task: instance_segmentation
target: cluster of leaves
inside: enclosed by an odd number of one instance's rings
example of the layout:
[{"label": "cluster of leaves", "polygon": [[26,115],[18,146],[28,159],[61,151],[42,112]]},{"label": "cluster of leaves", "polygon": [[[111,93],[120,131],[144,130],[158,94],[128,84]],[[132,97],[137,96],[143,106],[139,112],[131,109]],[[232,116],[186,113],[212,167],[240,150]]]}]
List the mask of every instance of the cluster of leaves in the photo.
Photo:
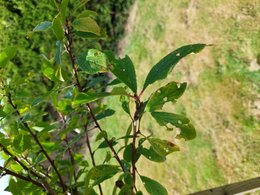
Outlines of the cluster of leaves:
[{"label": "cluster of leaves", "polygon": [[[161,194],[167,194],[167,190],[158,182],[145,176],[136,168],[136,164],[142,155],[153,162],[164,162],[168,154],[180,150],[173,140],[165,140],[148,133],[141,127],[141,120],[144,114],[149,114],[160,125],[171,131],[174,127],[180,131],[175,138],[189,140],[195,138],[196,132],[189,119],[183,116],[163,111],[163,106],[169,102],[176,102],[186,89],[186,83],[171,82],[152,93],[148,99],[143,99],[143,94],[147,92],[147,88],[160,80],[165,79],[179,61],[187,55],[200,52],[206,45],[200,44],[186,45],[170,53],[152,67],[141,87],[137,81],[134,65],[129,56],[117,59],[111,51],[102,51],[95,48],[90,49],[78,47],[77,38],[89,40],[102,38],[106,35],[96,21],[97,13],[86,9],[79,11],[85,5],[86,1],[63,0],[59,2],[52,0],[51,5],[58,12],[52,20],[45,20],[34,27],[33,31],[48,33],[55,36],[55,52],[41,57],[41,73],[48,87],[43,94],[26,93],[29,87],[24,84],[20,87],[19,94],[13,85],[13,77],[4,76],[0,78],[1,96],[0,118],[1,122],[0,145],[1,154],[5,159],[5,165],[0,167],[0,177],[8,174],[12,176],[7,190],[15,194],[92,194],[103,194],[102,182],[113,177],[118,177],[113,194],[143,194],[137,189],[136,182],[139,177],[147,191],[150,195]],[[104,118],[116,113],[101,102],[102,99],[109,96],[121,96],[122,102],[122,108],[131,119],[131,123],[125,134],[111,138],[98,121]],[[16,47],[8,47],[0,53],[0,65],[1,75],[5,75],[11,59],[15,58]],[[115,76],[114,80],[107,84],[112,90],[104,92],[99,90],[102,77],[94,77],[90,80],[84,79],[90,75],[95,75],[109,71]],[[103,162],[97,162],[95,154],[99,150],[108,150]],[[90,162],[86,160],[85,156],[76,148],[86,146]],[[90,136],[96,136],[95,142],[98,146],[90,140]],[[38,88],[42,87],[41,83],[34,83]],[[50,108],[46,110],[38,109],[48,107]]]}]

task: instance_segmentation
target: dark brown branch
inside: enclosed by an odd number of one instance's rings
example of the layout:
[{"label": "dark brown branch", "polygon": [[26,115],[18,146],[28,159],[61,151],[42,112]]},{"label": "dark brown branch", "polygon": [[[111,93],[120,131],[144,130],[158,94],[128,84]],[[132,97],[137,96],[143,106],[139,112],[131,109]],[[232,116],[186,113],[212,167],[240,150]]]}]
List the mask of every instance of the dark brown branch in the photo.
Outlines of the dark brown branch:
[{"label": "dark brown branch", "polygon": [[[24,126],[28,131],[37,144],[40,148],[41,152],[43,152],[43,153],[48,160],[51,165],[56,173],[58,177],[64,193],[65,192],[67,188],[57,168],[54,163],[54,162],[48,154],[40,142],[37,136],[33,132],[29,126],[27,122],[22,121],[22,123]],[[11,93],[8,93],[7,95],[9,104],[12,106],[18,116],[21,117],[21,115],[17,108],[17,107],[13,102],[11,97]]]},{"label": "dark brown branch", "polygon": [[1,174],[2,176],[6,175],[10,175],[25,181],[27,181],[37,186],[38,187],[43,189],[44,190],[45,190],[44,186],[40,183],[36,181],[29,177],[26,177],[22,175],[16,173],[12,171],[1,166],[0,167],[0,171],[4,172]]},{"label": "dark brown branch", "polygon": [[[85,124],[84,127],[85,134],[87,147],[89,151],[92,162],[92,164],[95,168],[96,165],[94,157],[94,154],[91,147],[89,137],[89,132],[87,130],[87,124]],[[98,184],[98,187],[101,195],[103,195],[103,193],[102,189],[101,184]]]},{"label": "dark brown branch", "polygon": [[[69,55],[73,70],[75,79],[76,81],[76,85],[78,88],[79,92],[82,92],[82,87],[79,81],[76,64],[75,59],[75,55],[74,57],[72,45],[73,41],[71,31],[67,21],[66,20],[65,35],[66,37],[68,42],[65,46],[66,49]],[[111,150],[113,153],[115,158],[118,162],[123,171],[125,171],[124,167],[118,155],[110,142],[105,136],[104,139],[108,146]],[[103,130],[97,121],[97,120],[90,105],[91,104],[87,104],[87,108],[90,113],[92,119],[93,119],[96,126],[99,130],[101,132],[103,132]]]}]

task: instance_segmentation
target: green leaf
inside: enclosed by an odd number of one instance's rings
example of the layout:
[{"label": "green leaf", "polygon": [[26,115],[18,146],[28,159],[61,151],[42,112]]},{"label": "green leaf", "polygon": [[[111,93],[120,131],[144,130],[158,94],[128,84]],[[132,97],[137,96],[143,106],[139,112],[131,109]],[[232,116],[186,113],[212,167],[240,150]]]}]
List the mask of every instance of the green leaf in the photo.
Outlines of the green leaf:
[{"label": "green leaf", "polygon": [[31,137],[28,135],[23,135],[19,134],[21,135],[16,136],[13,142],[13,145],[16,150],[20,152],[24,152],[26,150],[31,148],[32,147],[31,142]]},{"label": "green leaf", "polygon": [[35,32],[41,31],[45,31],[52,27],[52,22],[48,21],[43,21],[45,22],[42,22],[36,26],[33,30]]},{"label": "green leaf", "polygon": [[57,15],[53,20],[52,24],[52,28],[54,33],[56,37],[59,41],[62,41],[64,37],[64,31],[61,21],[60,15]]},{"label": "green leaf", "polygon": [[49,79],[53,81],[56,81],[55,73],[54,68],[52,64],[46,56],[42,55],[42,63],[41,70],[44,75],[45,76]]},{"label": "green leaf", "polygon": [[156,181],[150,178],[144,176],[140,176],[141,179],[143,183],[145,188],[150,195],[168,195],[168,193],[165,187],[164,187],[159,183]]},{"label": "green leaf", "polygon": [[97,12],[90,10],[84,10],[84,11],[80,13],[77,17],[77,18],[88,17],[96,17],[98,15]]},{"label": "green leaf", "polygon": [[[85,183],[89,185],[87,186],[94,186],[99,184],[103,182],[103,181],[112,177],[120,171],[119,166],[113,165],[99,165],[90,169],[85,179]],[[93,181],[91,184],[90,182],[93,180]]]},{"label": "green leaf", "polygon": [[164,126],[168,129],[170,128],[167,125],[171,124],[180,129],[180,134],[176,137],[179,138],[183,138],[186,140],[190,140],[195,138],[196,137],[196,133],[195,129],[188,118],[184,117],[184,116],[171,113],[163,112],[151,112],[151,114],[156,121],[157,121],[159,125]]},{"label": "green leaf", "polygon": [[55,54],[55,59],[56,63],[60,65],[61,63],[62,65],[62,49],[63,47],[62,42],[58,41],[56,43],[57,49],[56,56]]},{"label": "green leaf", "polygon": [[64,23],[67,15],[67,11],[69,0],[62,0],[60,8],[61,18],[62,23]]},{"label": "green leaf", "polygon": [[119,195],[131,195],[132,194],[131,191],[131,187],[132,189],[131,185],[125,184],[120,190],[118,194]]},{"label": "green leaf", "polygon": [[[132,143],[128,145],[127,145],[124,151],[123,155],[123,159],[128,162],[132,162]],[[141,154],[140,153],[138,148],[136,154],[135,158],[135,162],[137,162]]]},{"label": "green leaf", "polygon": [[64,82],[65,81],[62,75],[62,70],[60,65],[56,70],[55,75],[56,78],[60,81]]},{"label": "green leaf", "polygon": [[0,53],[0,67],[4,67],[8,62],[10,60],[14,57],[15,57],[17,50],[15,47],[8,47],[4,49],[3,52]]},{"label": "green leaf", "polygon": [[75,106],[80,104],[84,104],[92,102],[105,97],[119,95],[126,95],[121,93],[123,92],[119,91],[113,91],[113,90],[110,92],[104,92],[94,93],[90,92],[86,93],[80,93],[78,94],[73,102],[74,107]]},{"label": "green leaf", "polygon": [[149,160],[156,162],[163,162],[167,159],[166,158],[165,156],[162,156],[155,152],[153,148],[151,146],[149,149],[141,147],[143,148],[140,149],[140,153]]},{"label": "green leaf", "polygon": [[109,68],[114,75],[121,81],[126,85],[135,93],[137,92],[137,86],[136,75],[135,71],[134,66],[129,56],[124,57],[126,58],[116,60],[116,59],[111,56],[108,56],[110,63]]},{"label": "green leaf", "polygon": [[0,106],[0,118],[5,118],[7,115],[1,108]]},{"label": "green leaf", "polygon": [[161,80],[167,77],[167,76],[179,61],[184,57],[191,53],[197,53],[201,51],[206,45],[207,44],[194,44],[192,45],[187,45],[180,48],[170,53],[156,64],[153,67],[148,74],[144,83],[143,90],[145,90],[148,86],[149,85],[159,80]]},{"label": "green leaf", "polygon": [[161,156],[165,157],[166,156],[171,153],[177,151],[179,151],[179,147],[173,143],[169,141],[165,140],[163,140],[156,138],[148,138],[148,140],[152,147],[155,152]]},{"label": "green leaf", "polygon": [[[105,148],[109,147],[106,141],[105,140],[101,143],[100,144],[98,147],[98,149]],[[118,143],[113,137],[110,141],[109,139],[110,144],[113,146],[114,146]]]},{"label": "green leaf", "polygon": [[132,128],[132,122],[128,127],[128,128],[125,135],[125,140],[124,138],[125,142],[125,147],[128,143],[130,134],[131,134]]},{"label": "green leaf", "polygon": [[100,28],[96,22],[96,21],[89,17],[81,17],[83,18],[78,18],[74,20],[73,24],[72,24],[75,29],[75,30],[83,32],[87,32],[92,33],[96,35],[100,36],[101,32]]},{"label": "green leaf", "polygon": [[94,39],[99,39],[104,38],[102,39],[107,38],[107,34],[105,30],[103,29],[101,29],[100,34],[101,35],[97,35],[93,33],[89,32],[76,31],[75,34],[76,35],[83,38]]},{"label": "green leaf", "polygon": [[181,83],[171,82],[166,85],[160,88],[154,93],[150,96],[147,106],[149,110],[150,111],[159,110],[157,109],[162,109],[163,105],[168,102],[176,102],[176,98],[177,99],[183,94],[185,90],[187,85],[186,83]]},{"label": "green leaf", "polygon": [[110,109],[106,109],[106,110],[101,113],[100,112],[97,116],[96,114],[96,119],[99,120],[103,119],[104,118],[112,116],[115,112],[115,110]]},{"label": "green leaf", "polygon": [[96,140],[94,141],[98,141],[102,139],[103,138],[107,138],[107,132],[105,131],[101,131],[101,133],[100,131],[96,137]]},{"label": "green leaf", "polygon": [[107,60],[105,54],[96,49],[89,49],[88,51],[79,55],[77,59],[77,64],[79,65],[82,70],[90,74],[93,74],[101,72],[107,72]]}]

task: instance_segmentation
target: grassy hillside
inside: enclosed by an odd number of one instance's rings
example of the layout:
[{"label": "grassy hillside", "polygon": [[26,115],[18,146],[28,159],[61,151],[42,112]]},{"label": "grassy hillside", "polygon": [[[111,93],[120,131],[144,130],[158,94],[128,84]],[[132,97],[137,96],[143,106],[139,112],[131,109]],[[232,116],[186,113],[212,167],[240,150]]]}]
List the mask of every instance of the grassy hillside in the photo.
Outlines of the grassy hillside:
[{"label": "grassy hillside", "polygon": [[[152,0],[137,0],[134,6],[126,28],[128,32],[124,40],[120,43],[121,53],[130,55],[137,69],[139,83],[143,82],[146,75],[152,66],[154,64],[168,53],[181,46],[186,44],[202,42],[215,45],[196,55],[189,56],[178,65],[167,80],[188,81],[188,90],[175,105],[167,105],[167,109],[187,115],[193,121],[198,133],[197,139],[186,143],[181,140],[175,140],[181,147],[181,152],[171,154],[166,163],[160,164],[152,163],[143,158],[137,164],[143,175],[151,176],[165,185],[170,194],[185,194],[225,184],[243,180],[259,176],[260,170],[259,160],[260,156],[260,75],[260,32],[259,28],[260,18],[260,1],[256,0],[249,1],[239,0],[216,0],[212,1],[202,0],[198,1],[194,0],[166,0],[162,1]],[[109,131],[111,135],[121,133],[125,131],[130,122],[121,118],[112,117],[102,122],[110,125]],[[167,135],[162,127],[157,126],[149,116],[144,117],[142,131],[150,131],[163,137]],[[159,87],[168,82],[167,81],[158,83],[156,87],[147,89],[147,96]],[[120,102],[116,99],[111,99],[107,102],[112,108]],[[123,111],[118,106],[118,117]]]}]

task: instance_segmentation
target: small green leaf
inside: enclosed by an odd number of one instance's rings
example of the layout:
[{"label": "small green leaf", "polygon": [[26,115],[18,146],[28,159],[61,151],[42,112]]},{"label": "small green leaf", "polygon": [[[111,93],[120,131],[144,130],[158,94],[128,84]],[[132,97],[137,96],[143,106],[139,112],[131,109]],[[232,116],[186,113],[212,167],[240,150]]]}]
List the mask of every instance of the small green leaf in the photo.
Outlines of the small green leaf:
[{"label": "small green leaf", "polygon": [[177,151],[179,151],[179,147],[173,143],[169,141],[165,140],[163,140],[156,138],[148,138],[148,140],[152,147],[155,152],[161,156],[165,157],[166,156],[171,153]]},{"label": "small green leaf", "polygon": [[126,85],[135,93],[137,92],[137,85],[135,69],[133,64],[129,56],[124,57],[126,58],[120,59],[116,59],[110,54],[107,55],[110,65],[108,66],[112,73],[121,81]]},{"label": "small green leaf", "polygon": [[150,178],[144,176],[140,176],[141,179],[143,183],[145,188],[150,195],[168,195],[168,193],[165,187],[164,187],[159,183],[156,181]]},{"label": "small green leaf", "polygon": [[45,22],[42,22],[36,26],[33,30],[35,32],[41,31],[45,31],[52,27],[52,22],[48,21],[43,21]]},{"label": "small green leaf", "polygon": [[156,64],[154,65],[148,74],[144,83],[143,90],[145,90],[148,86],[149,85],[159,80],[161,80],[167,77],[167,76],[175,66],[181,59],[189,54],[193,53],[197,53],[201,51],[206,45],[207,44],[194,44],[192,45],[187,45],[180,48],[170,53],[162,59]]},{"label": "small green leaf", "polygon": [[[105,148],[109,147],[106,141],[105,140],[101,143],[100,144],[98,147],[98,149]],[[111,138],[113,139],[109,140],[110,144],[113,146],[114,146],[118,143],[115,139]]]},{"label": "small green leaf", "polygon": [[[132,142],[131,144],[127,145],[124,151],[123,155],[123,159],[128,162],[132,162],[133,153],[132,152],[132,145],[133,147]],[[141,154],[140,155],[139,149],[137,149],[135,158],[135,162],[137,162]]]},{"label": "small green leaf", "polygon": [[59,66],[56,71],[55,73],[55,77],[60,81],[64,82],[65,81],[62,75],[62,71],[61,66]]},{"label": "small green leaf", "polygon": [[62,0],[60,8],[61,18],[62,23],[64,23],[67,15],[67,11],[69,0]]},{"label": "small green leaf", "polygon": [[[94,186],[99,184],[103,182],[103,181],[112,177],[120,171],[119,167],[114,165],[99,165],[90,169],[85,179],[86,184],[88,184],[90,186]],[[93,181],[91,184],[90,182],[93,180]]]},{"label": "small green leaf", "polygon": [[97,12],[90,10],[84,10],[84,11],[80,13],[77,17],[77,18],[88,17],[96,17],[98,15]]},{"label": "small green leaf", "polygon": [[54,33],[56,37],[59,41],[62,41],[64,37],[64,31],[61,21],[60,15],[57,15],[53,20],[52,24],[52,28]]},{"label": "small green leaf", "polygon": [[14,57],[15,57],[17,50],[15,47],[8,47],[4,49],[3,52],[0,53],[0,67],[4,67],[8,62],[10,60]]},{"label": "small green leaf", "polygon": [[0,106],[0,118],[5,118],[7,115],[8,114],[4,112],[1,108]]},{"label": "small green leaf", "polygon": [[168,124],[171,124],[180,129],[180,134],[176,137],[179,138],[183,138],[186,140],[190,140],[195,138],[196,137],[196,133],[195,129],[192,124],[191,124],[189,119],[183,116],[171,113],[163,112],[151,112],[151,114],[156,121],[157,121],[159,125],[164,126],[168,129],[169,129]]},{"label": "small green leaf", "polygon": [[41,70],[44,75],[45,76],[49,79],[53,81],[57,80],[56,79],[55,77],[55,73],[54,68],[52,64],[46,56],[42,55],[42,63]]},{"label": "small green leaf", "polygon": [[149,149],[143,148],[140,149],[140,153],[149,160],[156,162],[163,162],[167,159],[166,158],[165,156],[162,156],[155,152],[153,148],[151,146]]},{"label": "small green leaf", "polygon": [[106,109],[106,110],[102,112],[97,115],[96,116],[96,120],[100,120],[104,118],[112,116],[115,112],[115,110],[110,109]]},{"label": "small green leaf", "polygon": [[119,195],[129,195],[133,194],[131,190],[132,186],[131,188],[131,185],[125,184],[120,190],[118,194]]},{"label": "small green leaf", "polygon": [[118,91],[110,91],[112,92],[107,92],[91,93],[92,92],[84,93],[80,93],[78,94],[73,102],[74,107],[75,106],[81,104],[89,103],[105,97],[119,95],[125,95]]},{"label": "small green leaf", "polygon": [[103,138],[107,138],[107,132],[105,131],[101,131],[101,133],[100,131],[96,137],[96,141],[98,141],[102,139]]},{"label": "small green leaf", "polygon": [[96,22],[96,21],[89,17],[81,17],[83,18],[78,18],[74,20],[73,25],[73,26],[77,31],[93,33],[94,34],[100,36],[101,31],[100,28]]},{"label": "small green leaf", "polygon": [[57,49],[56,56],[55,54],[55,59],[56,63],[60,65],[61,63],[62,65],[62,50],[63,46],[61,42],[59,41],[56,42]]},{"label": "small green leaf", "polygon": [[132,122],[128,127],[128,128],[125,135],[125,140],[124,138],[125,142],[125,147],[128,143],[130,134],[131,134],[132,128]]},{"label": "small green leaf", "polygon": [[187,84],[185,83],[180,83],[172,82],[160,88],[154,93],[150,96],[147,106],[150,112],[155,110],[162,109],[163,105],[168,102],[172,102],[174,103],[184,92],[186,88]]}]

